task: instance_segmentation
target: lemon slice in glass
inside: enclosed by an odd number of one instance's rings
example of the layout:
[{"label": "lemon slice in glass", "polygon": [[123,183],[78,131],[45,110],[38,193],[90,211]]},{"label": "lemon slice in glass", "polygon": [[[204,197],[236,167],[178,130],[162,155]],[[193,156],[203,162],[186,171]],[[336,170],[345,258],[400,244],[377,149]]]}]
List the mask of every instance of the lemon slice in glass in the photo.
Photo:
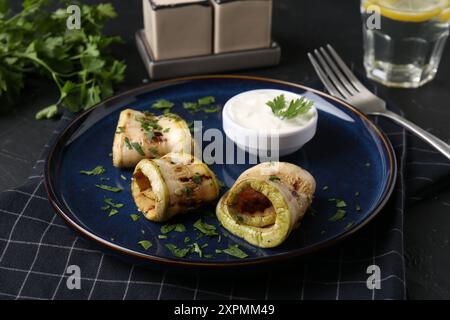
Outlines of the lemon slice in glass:
[{"label": "lemon slice in glass", "polygon": [[363,5],[367,10],[371,5],[379,6],[382,17],[383,16],[394,20],[406,22],[423,22],[438,18],[445,21],[450,19],[450,14],[449,10],[450,0],[367,0]]}]

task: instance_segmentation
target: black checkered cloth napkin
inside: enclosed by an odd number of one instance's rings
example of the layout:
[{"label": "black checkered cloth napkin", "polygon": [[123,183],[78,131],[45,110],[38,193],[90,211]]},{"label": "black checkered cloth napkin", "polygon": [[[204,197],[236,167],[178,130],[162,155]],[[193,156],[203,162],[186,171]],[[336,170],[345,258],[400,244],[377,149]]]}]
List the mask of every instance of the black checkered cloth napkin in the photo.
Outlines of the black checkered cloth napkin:
[{"label": "black checkered cloth napkin", "polygon": [[[131,265],[104,253],[90,242],[80,237],[57,216],[50,206],[43,183],[42,170],[45,162],[44,158],[51,143],[45,146],[42,160],[38,161],[27,183],[19,188],[0,193],[0,299],[7,299],[402,299],[406,299],[405,266],[403,241],[404,211],[406,199],[415,197],[411,190],[417,192],[450,175],[450,164],[430,148],[407,135],[405,130],[385,120],[374,118],[387,135],[395,148],[399,166],[399,175],[394,193],[388,205],[372,223],[342,244],[312,256],[278,263],[269,267],[253,267],[249,270],[209,272],[200,272],[190,269],[179,269],[147,268]],[[81,270],[81,288],[70,290],[67,285],[68,275],[66,271],[69,265],[78,265]],[[367,268],[372,265],[380,266],[380,289],[369,289],[367,285]],[[69,116],[63,116],[58,132],[71,120]],[[407,148],[407,140],[412,143]]]}]

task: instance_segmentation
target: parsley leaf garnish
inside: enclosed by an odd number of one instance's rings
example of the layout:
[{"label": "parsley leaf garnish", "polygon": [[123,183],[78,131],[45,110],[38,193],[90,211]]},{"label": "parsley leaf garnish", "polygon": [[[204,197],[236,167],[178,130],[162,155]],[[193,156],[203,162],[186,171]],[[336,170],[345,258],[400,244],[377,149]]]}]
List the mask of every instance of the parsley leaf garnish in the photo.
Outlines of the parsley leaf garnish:
[{"label": "parsley leaf garnish", "polygon": [[196,241],[194,244],[193,242],[192,250],[193,252],[198,254],[200,258],[201,257],[203,256],[203,254],[202,250]]},{"label": "parsley leaf garnish", "polygon": [[105,198],[104,201],[106,204],[114,208],[119,209],[123,207],[124,205],[125,204],[119,203],[117,203],[117,204],[113,202],[111,198]]},{"label": "parsley leaf garnish", "polygon": [[173,231],[181,233],[186,231],[186,227],[182,224],[166,224],[161,227],[160,230],[162,234],[166,234],[171,232]]},{"label": "parsley leaf garnish", "polygon": [[216,227],[213,225],[208,224],[199,219],[194,224],[194,228],[195,228],[204,234],[208,236],[214,236],[218,235],[217,230],[216,232]]},{"label": "parsley leaf garnish", "polygon": [[208,105],[214,103],[215,103],[215,97],[211,96],[208,96],[198,99],[198,105],[202,106],[204,105]]},{"label": "parsley leaf garnish", "polygon": [[182,190],[188,197],[191,196],[192,196],[193,192],[193,191],[190,187],[186,187]]},{"label": "parsley leaf garnish", "polygon": [[141,240],[143,241],[139,241],[138,244],[142,246],[145,249],[143,250],[148,250],[153,245],[150,241],[146,240]]},{"label": "parsley leaf garnish", "polygon": [[138,221],[136,220],[140,219],[140,215],[135,214],[131,214],[130,216],[133,221]]},{"label": "parsley leaf garnish", "polygon": [[145,156],[145,154],[143,150],[142,149],[141,145],[137,142],[134,142],[131,144],[132,146],[136,151],[137,152],[142,156]]},{"label": "parsley leaf garnish", "polygon": [[120,212],[116,209],[115,208],[111,209],[111,210],[109,214],[110,217],[115,215],[119,213]]},{"label": "parsley leaf garnish", "polygon": [[307,113],[311,109],[314,104],[313,101],[308,100],[304,97],[298,98],[300,99],[291,100],[288,105],[284,95],[283,94],[276,97],[271,101],[269,101],[265,104],[271,108],[273,113],[278,117],[282,119],[292,119],[302,114]]},{"label": "parsley leaf garnish", "polygon": [[165,113],[169,113],[170,112],[174,105],[174,103],[165,99],[161,99],[154,103],[153,103],[152,107],[153,109],[162,110],[164,114]]},{"label": "parsley leaf garnish", "polygon": [[197,184],[201,184],[202,180],[201,176],[199,175],[194,175],[192,178],[193,182]]},{"label": "parsley leaf garnish", "polygon": [[130,142],[128,137],[127,138],[126,136],[124,140],[125,144],[129,150],[133,149],[133,148]]},{"label": "parsley leaf garnish", "polygon": [[117,129],[116,134],[122,134],[124,131],[124,127],[119,127],[117,128],[118,130]]},{"label": "parsley leaf garnish", "polygon": [[242,259],[248,257],[248,254],[247,254],[238,247],[238,245],[230,245],[228,248],[223,250],[223,252],[229,255]]},{"label": "parsley leaf garnish", "polygon": [[196,113],[201,111],[205,113],[213,113],[217,112],[221,110],[221,106],[209,106],[212,104],[216,101],[214,97],[212,96],[208,96],[197,99],[197,102],[183,102],[183,108],[190,111],[192,113]]},{"label": "parsley leaf garnish", "polygon": [[122,189],[117,187],[114,187],[102,184],[95,184],[95,186],[99,188],[104,190],[109,191],[116,193],[120,192],[121,190],[122,192]]},{"label": "parsley leaf garnish", "polygon": [[83,170],[80,171],[81,174],[92,176],[90,175],[98,175],[102,174],[106,172],[106,169],[102,166],[98,166],[93,169],[89,171]]},{"label": "parsley leaf garnish", "polygon": [[346,211],[341,209],[338,209],[336,213],[331,217],[327,220],[334,222],[339,221],[344,219],[346,215]]},{"label": "parsley leaf garnish", "polygon": [[187,248],[181,249],[183,248],[179,248],[174,244],[165,244],[166,247],[170,250],[173,255],[180,258],[184,257],[189,253],[190,249],[191,248]]}]

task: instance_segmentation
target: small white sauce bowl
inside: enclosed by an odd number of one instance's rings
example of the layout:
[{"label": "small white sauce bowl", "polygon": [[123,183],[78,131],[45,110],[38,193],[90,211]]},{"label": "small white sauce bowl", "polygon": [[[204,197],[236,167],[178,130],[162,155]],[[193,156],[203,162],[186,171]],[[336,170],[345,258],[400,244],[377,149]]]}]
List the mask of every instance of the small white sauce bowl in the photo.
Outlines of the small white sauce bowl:
[{"label": "small white sauce bowl", "polygon": [[[223,129],[227,137],[235,143],[239,148],[248,152],[248,153],[262,157],[273,158],[277,156],[285,156],[293,153],[299,150],[314,137],[317,127],[318,116],[317,109],[313,106],[309,112],[309,118],[300,126],[290,126],[283,128],[267,130],[263,129],[259,130],[254,127],[259,125],[252,122],[253,129],[246,127],[234,118],[232,111],[236,106],[237,103],[241,104],[245,102],[247,98],[251,99],[252,95],[266,95],[271,97],[275,97],[283,94],[287,100],[298,99],[302,96],[288,91],[269,89],[261,89],[244,92],[235,96],[228,100],[224,107],[222,112],[223,118]],[[255,108],[260,107],[265,109],[265,101],[263,104],[259,103]],[[267,110],[261,110],[261,112],[267,112]],[[263,127],[265,122],[261,120]],[[272,112],[268,106],[266,107]]]}]

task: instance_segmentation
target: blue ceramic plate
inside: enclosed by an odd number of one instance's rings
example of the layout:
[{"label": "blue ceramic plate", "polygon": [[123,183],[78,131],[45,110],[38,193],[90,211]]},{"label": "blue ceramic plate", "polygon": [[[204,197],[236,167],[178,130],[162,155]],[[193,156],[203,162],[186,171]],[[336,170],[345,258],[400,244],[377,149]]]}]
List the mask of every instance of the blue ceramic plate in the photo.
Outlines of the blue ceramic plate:
[{"label": "blue ceramic plate", "polygon": [[[89,238],[122,255],[146,261],[185,266],[223,267],[263,263],[305,254],[330,246],[347,237],[363,227],[382,209],[392,192],[396,174],[396,165],[392,146],[378,128],[362,114],[350,106],[318,91],[294,84],[267,79],[237,76],[207,76],[181,79],[151,84],[125,93],[108,100],[74,120],[60,137],[49,156],[45,176],[45,180],[50,199],[54,208],[69,224]],[[193,115],[182,108],[182,102],[193,101],[205,96],[214,96],[219,104],[223,105],[231,97],[243,91],[268,88],[286,90],[305,95],[314,100],[319,110],[318,130],[314,139],[296,153],[281,159],[298,165],[311,172],[317,182],[317,191],[312,206],[314,210],[306,215],[299,229],[295,230],[283,244],[274,249],[262,249],[251,246],[244,241],[229,234],[220,226],[214,214],[214,207],[204,208],[169,222],[185,224],[187,230],[183,232],[170,232],[165,239],[159,239],[161,224],[148,221],[142,217],[134,221],[130,215],[139,214],[130,193],[131,170],[120,170],[113,167],[111,156],[112,143],[120,111],[126,108],[146,110],[157,100],[166,99],[177,103],[174,111],[188,121],[203,120],[204,130],[211,128],[221,128],[221,113],[198,113]],[[224,165],[214,164],[209,166],[227,186],[223,191],[231,187],[235,180],[250,165]],[[183,258],[174,257],[164,244],[171,243],[182,249],[186,247],[186,236],[203,248],[203,257],[194,252]],[[192,224],[201,217],[205,222],[216,225],[221,237],[201,237]],[[249,256],[243,259],[216,252],[216,248],[222,250],[235,243]],[[336,203],[329,198],[344,199],[347,205],[345,218],[337,221],[329,220],[336,212]],[[112,198],[114,202],[124,204],[117,214],[109,217],[108,212],[101,209],[105,198]],[[80,170],[89,170],[99,165],[106,167],[106,173],[100,176],[88,176],[80,174]],[[94,185],[99,183],[122,188],[123,192],[115,193],[99,189]],[[139,244],[142,240],[152,242],[152,247],[145,249]]]}]

